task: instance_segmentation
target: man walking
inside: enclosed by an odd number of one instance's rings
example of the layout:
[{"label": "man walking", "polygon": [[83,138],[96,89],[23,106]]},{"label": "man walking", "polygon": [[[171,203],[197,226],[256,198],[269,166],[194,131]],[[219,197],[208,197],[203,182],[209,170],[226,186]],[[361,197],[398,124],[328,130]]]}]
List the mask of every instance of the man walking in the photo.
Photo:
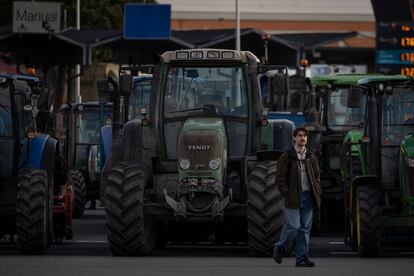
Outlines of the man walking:
[{"label": "man walking", "polygon": [[308,253],[309,237],[312,224],[313,212],[313,208],[320,208],[320,196],[321,194],[319,168],[316,156],[306,148],[308,132],[305,128],[300,127],[295,129],[293,133],[294,145],[291,149],[283,154],[278,161],[278,167],[276,175],[276,180],[279,190],[285,201],[284,218],[284,223],[282,232],[279,240],[275,245],[273,257],[274,261],[280,264],[283,256],[288,245],[295,239],[296,251],[296,266],[301,267],[312,267],[316,264],[308,259]]}]

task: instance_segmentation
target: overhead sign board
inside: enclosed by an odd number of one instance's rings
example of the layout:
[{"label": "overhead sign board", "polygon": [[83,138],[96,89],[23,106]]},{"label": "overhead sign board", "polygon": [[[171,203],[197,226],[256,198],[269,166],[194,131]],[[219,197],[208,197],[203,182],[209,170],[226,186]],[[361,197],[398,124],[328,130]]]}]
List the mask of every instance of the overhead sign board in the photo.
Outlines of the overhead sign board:
[{"label": "overhead sign board", "polygon": [[414,22],[377,22],[376,49],[376,57],[377,71],[387,74],[399,74],[403,75],[414,76]]},{"label": "overhead sign board", "polygon": [[13,33],[44,33],[59,32],[61,28],[61,3],[51,2],[13,2]]},{"label": "overhead sign board", "polygon": [[171,5],[158,5],[136,4],[125,4],[124,11],[124,38],[127,39],[169,39],[171,35]]}]

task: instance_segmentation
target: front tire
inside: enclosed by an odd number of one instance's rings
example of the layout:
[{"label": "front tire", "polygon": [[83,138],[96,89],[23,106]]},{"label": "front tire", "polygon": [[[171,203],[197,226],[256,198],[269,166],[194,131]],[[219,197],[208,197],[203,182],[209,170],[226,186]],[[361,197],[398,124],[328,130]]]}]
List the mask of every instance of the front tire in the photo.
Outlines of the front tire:
[{"label": "front tire", "polygon": [[251,254],[255,256],[268,256],[272,254],[275,242],[279,239],[283,225],[283,200],[280,194],[277,186],[275,182],[276,168],[277,161],[259,162],[253,168],[248,180],[248,187],[247,192],[248,196],[247,203],[248,240]]},{"label": "front tire", "polygon": [[357,187],[358,199],[356,211],[357,213],[357,222],[358,244],[358,250],[360,257],[378,257],[380,254],[380,233],[379,208],[379,195],[374,184],[366,184]]},{"label": "front tire", "polygon": [[17,247],[19,252],[25,254],[44,254],[48,246],[49,229],[48,220],[48,215],[51,210],[48,210],[49,206],[48,199],[47,176],[45,171],[34,169],[25,169],[19,173],[17,187],[17,198],[16,207],[17,211],[16,224],[16,229],[18,238]]},{"label": "front tire", "polygon": [[145,187],[149,179],[148,171],[145,165],[126,162],[122,162],[114,164],[108,178],[106,190],[106,218],[107,236],[112,254],[117,256],[150,255],[155,247],[155,239],[156,227],[152,220],[144,217],[144,197]]},{"label": "front tire", "polygon": [[73,218],[81,218],[83,215],[85,209],[87,193],[86,195],[86,187],[85,180],[82,173],[78,170],[74,169],[68,171],[67,177],[68,181],[70,181],[72,185],[73,189],[73,209],[72,214]]}]

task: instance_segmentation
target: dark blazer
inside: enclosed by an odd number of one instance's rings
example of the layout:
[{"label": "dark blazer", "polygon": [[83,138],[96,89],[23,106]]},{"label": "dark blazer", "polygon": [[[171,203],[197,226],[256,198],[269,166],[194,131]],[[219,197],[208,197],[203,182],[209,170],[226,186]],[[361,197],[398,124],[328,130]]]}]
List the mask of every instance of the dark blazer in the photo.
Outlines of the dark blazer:
[{"label": "dark blazer", "polygon": [[[300,170],[300,162],[297,156],[296,150],[293,146],[290,150],[282,154],[278,161],[276,175],[276,183],[282,196],[285,198],[285,208],[300,208],[301,177]],[[305,166],[312,194],[313,204],[315,208],[319,208],[321,200],[320,175],[319,167],[317,159],[315,155],[307,149],[305,159]],[[289,166],[289,159],[291,160]]]}]

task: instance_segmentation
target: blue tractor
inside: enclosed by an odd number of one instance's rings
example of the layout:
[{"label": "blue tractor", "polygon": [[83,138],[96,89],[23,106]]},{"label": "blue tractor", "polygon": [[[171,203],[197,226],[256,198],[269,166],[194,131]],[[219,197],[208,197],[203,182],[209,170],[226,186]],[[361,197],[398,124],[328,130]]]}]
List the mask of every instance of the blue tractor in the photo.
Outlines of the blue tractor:
[{"label": "blue tractor", "polygon": [[48,124],[53,94],[51,89],[37,78],[19,75],[1,74],[0,79],[0,236],[4,237],[8,234],[12,242],[17,234],[17,247],[20,252],[26,254],[43,254],[52,241],[60,241],[64,238],[72,239],[71,216],[73,180],[70,176],[66,174],[60,157],[58,141],[47,134],[40,133],[39,131],[50,131]]},{"label": "blue tractor", "polygon": [[78,170],[69,170],[75,180],[74,190],[73,211],[73,216],[77,218],[82,217],[85,209],[86,202],[90,200],[92,208],[96,200],[100,199],[100,173],[102,165],[105,161],[103,152],[101,150],[101,129],[104,124],[112,120],[112,103],[102,103],[96,102],[87,102],[67,104],[62,105],[59,112],[63,115],[66,127],[64,136],[61,140],[64,148],[63,152],[69,168],[75,168]]}]

